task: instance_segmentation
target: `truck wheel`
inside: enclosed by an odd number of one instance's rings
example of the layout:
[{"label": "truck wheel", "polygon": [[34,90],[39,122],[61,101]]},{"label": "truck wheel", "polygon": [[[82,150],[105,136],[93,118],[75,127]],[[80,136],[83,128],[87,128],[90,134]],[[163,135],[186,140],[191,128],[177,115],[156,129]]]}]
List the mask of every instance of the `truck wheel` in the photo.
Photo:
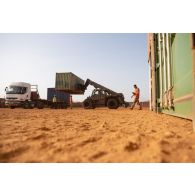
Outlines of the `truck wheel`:
[{"label": "truck wheel", "polygon": [[31,102],[30,104],[29,102],[29,107],[30,109],[34,109],[35,105],[35,103]]},{"label": "truck wheel", "polygon": [[91,100],[90,99],[86,99],[83,103],[84,110],[85,109],[94,109],[95,107],[93,105]]},{"label": "truck wheel", "polygon": [[10,107],[11,109],[15,109],[15,107],[13,106]]},{"label": "truck wheel", "polygon": [[39,109],[43,109],[44,108],[44,104],[42,102],[38,102],[37,105],[38,110]]},{"label": "truck wheel", "polygon": [[29,109],[30,107],[29,103],[27,102],[25,102],[23,106],[24,109]]},{"label": "truck wheel", "polygon": [[118,101],[116,99],[112,98],[113,99],[108,99],[107,103],[107,107],[110,109],[117,109],[119,106]]},{"label": "truck wheel", "polygon": [[56,102],[52,102],[52,104],[50,106],[51,109],[57,109],[57,105]]},{"label": "truck wheel", "polygon": [[62,109],[67,109],[67,104],[65,103],[62,104]]}]

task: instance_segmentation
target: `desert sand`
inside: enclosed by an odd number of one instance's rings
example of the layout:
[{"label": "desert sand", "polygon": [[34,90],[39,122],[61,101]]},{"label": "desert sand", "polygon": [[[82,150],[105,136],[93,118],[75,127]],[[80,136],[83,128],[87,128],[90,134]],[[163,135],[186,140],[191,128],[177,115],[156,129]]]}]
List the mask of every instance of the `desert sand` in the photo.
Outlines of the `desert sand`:
[{"label": "desert sand", "polygon": [[2,108],[0,111],[0,162],[93,162],[185,162],[195,162],[195,134],[192,128],[192,121],[162,114],[157,114],[145,109],[141,111],[122,108],[115,110],[110,110],[106,108],[102,108],[93,110],[85,110],[81,108],[62,110],[54,110],[46,109],[40,110],[36,109],[32,110],[18,109],[11,110]]}]

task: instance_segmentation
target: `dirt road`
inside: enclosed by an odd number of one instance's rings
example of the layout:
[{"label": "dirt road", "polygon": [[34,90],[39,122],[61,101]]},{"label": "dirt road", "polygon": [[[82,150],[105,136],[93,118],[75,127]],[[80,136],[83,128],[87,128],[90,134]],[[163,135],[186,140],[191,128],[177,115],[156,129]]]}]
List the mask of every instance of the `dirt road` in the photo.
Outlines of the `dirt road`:
[{"label": "dirt road", "polygon": [[54,110],[46,109],[42,110],[6,109],[0,109],[0,162],[195,162],[195,133],[193,133],[191,121],[161,114],[156,114],[147,110],[134,110],[126,109],[110,110],[106,109],[85,110],[81,109],[65,110]]}]

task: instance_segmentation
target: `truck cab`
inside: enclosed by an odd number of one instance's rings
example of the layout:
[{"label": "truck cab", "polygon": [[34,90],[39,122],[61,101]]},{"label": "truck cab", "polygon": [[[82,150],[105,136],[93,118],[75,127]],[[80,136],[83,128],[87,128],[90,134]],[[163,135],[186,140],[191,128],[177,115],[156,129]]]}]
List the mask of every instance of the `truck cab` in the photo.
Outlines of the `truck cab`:
[{"label": "truck cab", "polygon": [[31,85],[29,83],[19,82],[15,82],[13,83],[12,83],[5,89],[6,93],[6,105],[12,108],[20,106],[21,103],[25,101],[29,101],[31,98]]},{"label": "truck cab", "polygon": [[38,88],[36,85],[32,85],[28,83],[22,82],[15,82],[13,83],[12,83],[5,89],[6,93],[6,103],[5,101],[6,106],[13,108],[18,107],[20,107],[28,104],[29,106],[29,102],[31,102],[35,100],[39,99]]},{"label": "truck cab", "polygon": [[91,98],[96,105],[97,106],[105,106],[106,103],[105,102],[106,98],[107,100],[108,93],[106,91],[99,89],[94,89],[94,91],[92,93]]}]

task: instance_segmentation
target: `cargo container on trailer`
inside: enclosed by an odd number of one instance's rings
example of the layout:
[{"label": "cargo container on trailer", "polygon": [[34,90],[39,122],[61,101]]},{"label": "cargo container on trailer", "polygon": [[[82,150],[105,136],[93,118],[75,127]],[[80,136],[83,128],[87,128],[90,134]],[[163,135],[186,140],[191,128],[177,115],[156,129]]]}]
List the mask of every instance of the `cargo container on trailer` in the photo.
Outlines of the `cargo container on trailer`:
[{"label": "cargo container on trailer", "polygon": [[68,105],[70,101],[70,94],[63,91],[59,91],[54,88],[48,88],[47,91],[47,99],[48,101],[52,101],[54,96],[56,96],[57,103],[58,102],[66,102]]}]

